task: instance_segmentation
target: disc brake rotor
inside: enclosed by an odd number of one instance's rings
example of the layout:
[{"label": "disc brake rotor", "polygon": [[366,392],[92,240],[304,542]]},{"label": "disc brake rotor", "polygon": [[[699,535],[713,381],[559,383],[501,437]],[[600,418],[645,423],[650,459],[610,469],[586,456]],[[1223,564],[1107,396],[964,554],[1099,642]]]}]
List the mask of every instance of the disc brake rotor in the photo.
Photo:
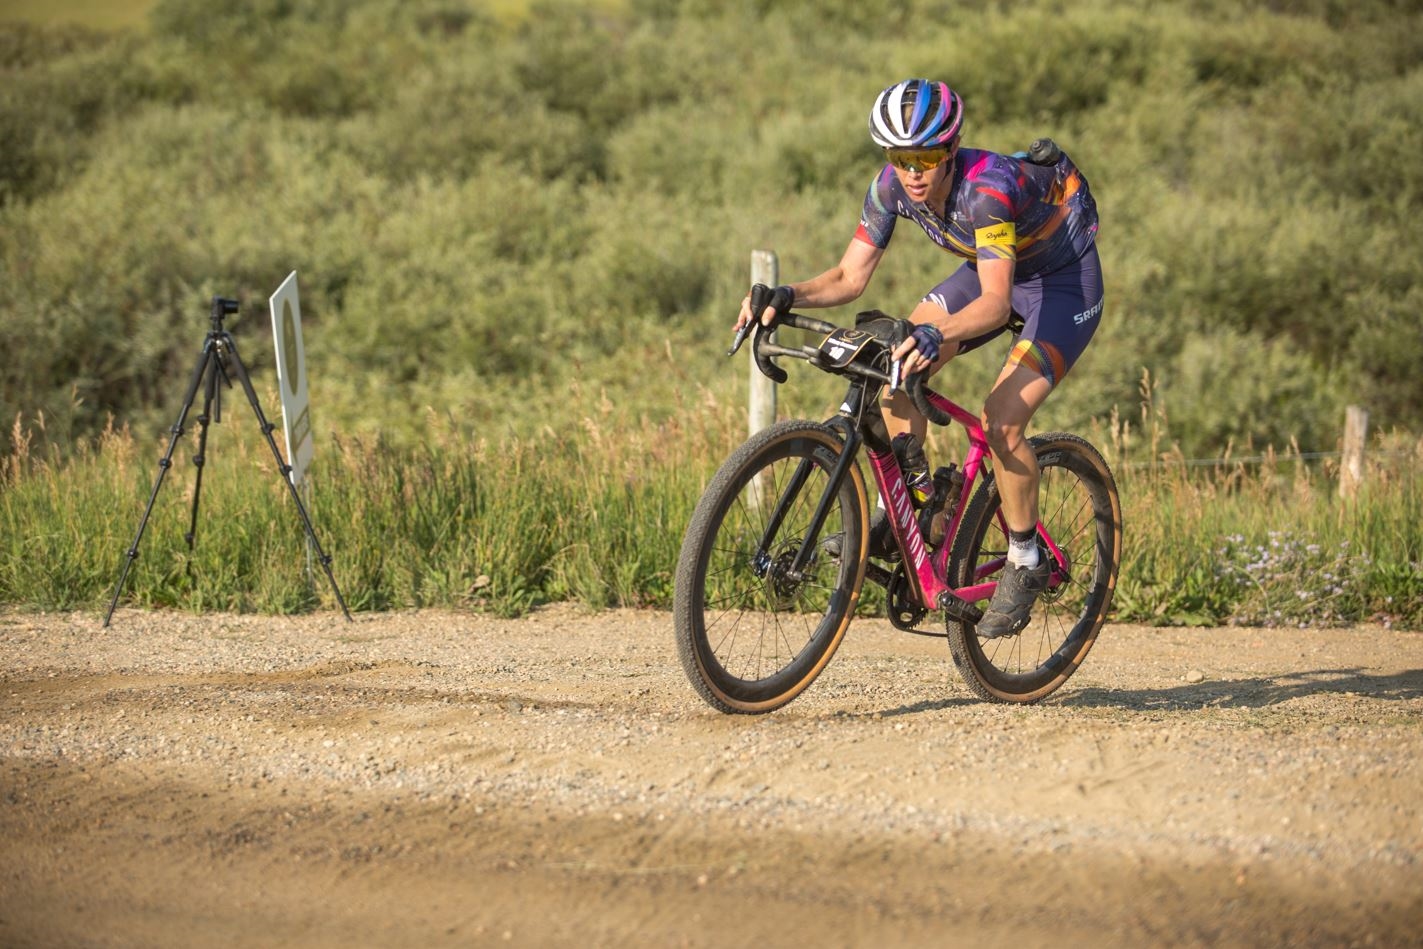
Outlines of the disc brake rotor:
[{"label": "disc brake rotor", "polygon": [[[800,549],[799,543],[783,547],[771,561],[764,576],[767,593],[774,607],[778,609],[786,608],[793,604],[806,582],[806,574],[797,574],[792,568]],[[813,561],[808,567],[813,568]]]}]

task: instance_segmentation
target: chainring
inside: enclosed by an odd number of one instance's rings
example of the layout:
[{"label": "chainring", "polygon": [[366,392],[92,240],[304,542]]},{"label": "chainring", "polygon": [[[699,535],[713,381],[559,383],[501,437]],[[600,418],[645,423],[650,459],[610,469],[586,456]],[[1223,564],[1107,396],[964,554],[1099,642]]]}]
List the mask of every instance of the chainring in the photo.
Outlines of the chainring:
[{"label": "chainring", "polygon": [[904,632],[914,632],[928,611],[913,600],[911,588],[902,563],[897,565],[886,587],[887,594],[886,603],[888,618],[894,627]]}]

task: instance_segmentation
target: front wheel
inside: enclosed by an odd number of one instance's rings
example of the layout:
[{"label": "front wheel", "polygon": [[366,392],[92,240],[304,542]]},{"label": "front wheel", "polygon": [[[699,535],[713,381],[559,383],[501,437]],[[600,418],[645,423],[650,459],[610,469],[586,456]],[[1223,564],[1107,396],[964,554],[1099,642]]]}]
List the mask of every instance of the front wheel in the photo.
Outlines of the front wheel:
[{"label": "front wheel", "polygon": [[[1096,448],[1076,435],[1050,434],[1031,438],[1040,469],[1039,514],[1048,536],[1062,552],[1064,564],[1055,564],[1047,591],[1037,599],[1029,625],[1016,635],[980,641],[972,624],[948,621],[948,638],[955,665],[973,692],[990,701],[1026,703],[1038,700],[1059,688],[1079,666],[1094,643],[1110,607],[1119,568],[1122,523],[1120,502],[1112,473]],[[958,588],[994,578],[1006,561],[1007,535],[995,481],[991,477],[980,486],[969,503],[950,555],[950,583]]]},{"label": "front wheel", "polygon": [[[837,491],[830,493],[831,479],[845,446],[833,427],[808,421],[783,421],[760,432],[736,450],[713,477],[696,508],[686,534],[677,566],[674,611],[679,656],[692,686],[712,706],[727,713],[759,713],[779,708],[798,696],[823,670],[838,646],[854,613],[865,572],[867,494],[860,466],[852,464]],[[799,558],[818,507],[830,495],[824,523],[813,538],[808,556]]]}]

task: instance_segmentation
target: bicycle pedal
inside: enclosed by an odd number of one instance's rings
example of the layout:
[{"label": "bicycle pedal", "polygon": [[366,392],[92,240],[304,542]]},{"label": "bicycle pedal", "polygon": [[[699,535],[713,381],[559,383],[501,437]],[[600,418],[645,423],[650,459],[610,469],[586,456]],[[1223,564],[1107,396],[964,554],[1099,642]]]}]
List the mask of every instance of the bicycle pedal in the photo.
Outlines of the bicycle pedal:
[{"label": "bicycle pedal", "polygon": [[983,611],[950,591],[946,591],[939,596],[939,605],[949,619],[966,624],[977,625],[983,617]]}]

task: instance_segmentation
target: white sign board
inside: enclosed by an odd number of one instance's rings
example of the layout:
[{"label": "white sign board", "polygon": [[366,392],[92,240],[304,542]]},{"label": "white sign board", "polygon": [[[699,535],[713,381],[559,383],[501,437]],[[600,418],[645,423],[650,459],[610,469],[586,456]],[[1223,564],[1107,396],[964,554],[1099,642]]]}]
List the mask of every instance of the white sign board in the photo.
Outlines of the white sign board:
[{"label": "white sign board", "polygon": [[286,448],[286,456],[291,467],[291,483],[299,485],[313,457],[313,446],[297,283],[297,275],[294,270],[271,297],[270,302]]}]

